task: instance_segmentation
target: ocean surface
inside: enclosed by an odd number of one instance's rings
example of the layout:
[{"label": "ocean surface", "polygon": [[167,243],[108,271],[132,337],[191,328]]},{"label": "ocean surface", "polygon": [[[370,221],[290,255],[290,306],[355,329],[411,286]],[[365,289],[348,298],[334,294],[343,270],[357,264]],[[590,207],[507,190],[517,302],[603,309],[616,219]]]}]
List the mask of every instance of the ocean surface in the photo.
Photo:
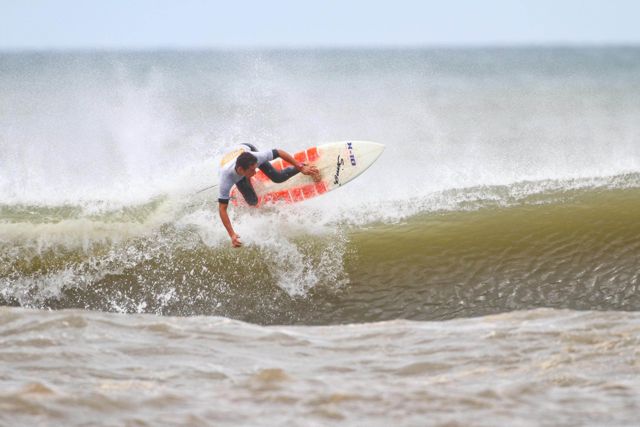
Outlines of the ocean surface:
[{"label": "ocean surface", "polygon": [[[0,425],[133,426],[185,425],[310,426],[496,426],[634,426],[640,419],[640,48],[636,47],[353,50],[263,50],[167,52],[29,52],[0,54]],[[245,246],[234,250],[218,216],[215,189],[195,194],[216,182],[217,158],[239,142],[294,151],[321,143],[354,139],[385,143],[384,155],[360,177],[339,190],[300,204],[255,210],[230,208],[232,221]]]}]

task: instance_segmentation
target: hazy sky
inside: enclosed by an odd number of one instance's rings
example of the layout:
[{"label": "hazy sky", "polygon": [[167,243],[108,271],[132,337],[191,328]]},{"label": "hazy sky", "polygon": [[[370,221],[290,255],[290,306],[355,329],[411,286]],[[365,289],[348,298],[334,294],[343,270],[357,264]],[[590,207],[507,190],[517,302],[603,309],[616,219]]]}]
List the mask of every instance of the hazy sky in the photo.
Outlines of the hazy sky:
[{"label": "hazy sky", "polygon": [[292,0],[234,0],[220,1],[184,0],[0,0],[0,49],[134,48],[181,48],[286,47],[480,45],[545,44],[640,44],[640,1],[630,0],[397,0],[393,1],[353,0],[296,1]]}]

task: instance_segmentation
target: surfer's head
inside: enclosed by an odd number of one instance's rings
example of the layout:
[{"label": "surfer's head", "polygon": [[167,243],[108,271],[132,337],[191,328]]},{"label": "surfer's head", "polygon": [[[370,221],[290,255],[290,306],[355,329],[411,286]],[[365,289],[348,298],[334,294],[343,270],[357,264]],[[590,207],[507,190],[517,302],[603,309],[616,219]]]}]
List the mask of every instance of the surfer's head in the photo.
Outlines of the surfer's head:
[{"label": "surfer's head", "polygon": [[238,174],[249,178],[255,175],[257,166],[257,159],[254,155],[249,152],[244,152],[240,154],[236,160],[235,169]]}]

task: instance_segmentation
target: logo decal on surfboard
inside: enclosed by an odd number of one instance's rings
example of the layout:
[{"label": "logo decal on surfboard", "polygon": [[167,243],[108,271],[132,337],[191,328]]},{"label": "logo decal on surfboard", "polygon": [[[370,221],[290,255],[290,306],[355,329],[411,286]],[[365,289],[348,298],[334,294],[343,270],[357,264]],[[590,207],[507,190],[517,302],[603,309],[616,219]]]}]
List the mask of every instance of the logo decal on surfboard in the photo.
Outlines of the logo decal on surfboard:
[{"label": "logo decal on surfboard", "polygon": [[339,155],[338,154],[336,166],[336,171],[334,175],[334,184],[341,185],[339,181],[340,171],[342,170],[340,169],[344,167],[344,159]]},{"label": "logo decal on surfboard", "polygon": [[353,151],[352,143],[351,142],[347,142],[347,148],[349,152],[349,154],[350,162],[352,166],[356,166],[356,160]]}]

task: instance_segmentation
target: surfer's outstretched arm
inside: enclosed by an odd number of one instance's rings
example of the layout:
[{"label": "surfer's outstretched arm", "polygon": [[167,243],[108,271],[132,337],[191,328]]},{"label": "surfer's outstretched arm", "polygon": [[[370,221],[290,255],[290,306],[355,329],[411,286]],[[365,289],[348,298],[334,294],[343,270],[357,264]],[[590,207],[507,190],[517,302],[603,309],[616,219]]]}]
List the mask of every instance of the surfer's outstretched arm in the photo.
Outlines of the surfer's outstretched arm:
[{"label": "surfer's outstretched arm", "polygon": [[241,237],[236,234],[233,228],[227,211],[228,203],[223,203],[219,202],[219,214],[223,224],[229,235],[232,241],[232,247],[239,247],[242,245],[239,239]]},{"label": "surfer's outstretched arm", "polygon": [[316,166],[310,165],[296,161],[294,157],[285,151],[281,149],[276,149],[278,155],[285,161],[292,165],[303,174],[312,176],[315,181],[319,181],[321,179],[319,171]]}]

